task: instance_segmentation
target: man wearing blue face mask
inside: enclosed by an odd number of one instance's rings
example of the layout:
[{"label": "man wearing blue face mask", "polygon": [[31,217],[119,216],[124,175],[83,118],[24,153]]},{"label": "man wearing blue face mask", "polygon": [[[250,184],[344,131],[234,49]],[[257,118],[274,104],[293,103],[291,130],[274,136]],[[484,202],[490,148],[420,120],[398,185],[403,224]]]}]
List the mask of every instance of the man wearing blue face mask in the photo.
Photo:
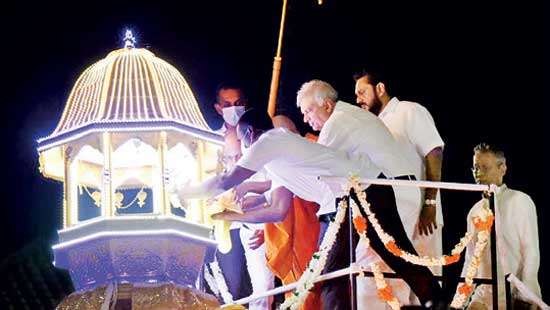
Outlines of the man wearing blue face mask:
[{"label": "man wearing blue face mask", "polygon": [[[265,248],[263,244],[263,224],[249,224],[245,225],[233,223],[230,230],[231,241],[233,245],[231,251],[225,254],[217,253],[216,257],[224,275],[229,291],[232,295],[234,300],[248,296],[251,292],[250,284],[254,293],[259,293],[274,288],[274,277],[267,265],[265,254]],[[236,162],[242,155],[241,144],[236,134],[236,127],[240,118],[248,107],[248,103],[241,88],[233,84],[221,84],[217,89],[214,107],[218,114],[223,117],[224,123],[219,130],[224,136],[225,141],[223,153],[224,170],[231,170]],[[258,310],[271,309],[272,298],[265,298],[253,301],[249,305],[249,309]],[[258,181],[264,181],[262,175],[258,173]],[[247,270],[250,277],[250,282],[248,281]]]}]

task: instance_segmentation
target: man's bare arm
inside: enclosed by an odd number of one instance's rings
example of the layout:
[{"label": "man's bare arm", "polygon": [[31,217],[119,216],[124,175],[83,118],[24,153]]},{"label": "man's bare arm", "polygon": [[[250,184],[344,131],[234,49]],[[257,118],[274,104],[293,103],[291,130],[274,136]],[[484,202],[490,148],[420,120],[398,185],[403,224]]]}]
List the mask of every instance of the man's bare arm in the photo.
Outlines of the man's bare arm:
[{"label": "man's bare arm", "polygon": [[250,177],[257,172],[235,165],[230,171],[215,177],[209,179],[198,185],[190,186],[185,186],[177,190],[179,199],[203,199],[212,197],[222,193],[234,187]]},{"label": "man's bare arm", "polygon": [[[426,176],[427,181],[441,182],[441,174],[443,155],[443,151],[442,147],[436,147],[425,156]],[[427,235],[432,234],[435,229],[437,229],[436,214],[436,204],[427,204],[424,202],[420,213],[418,226],[420,235]],[[437,188],[425,188],[425,200],[435,200],[437,196],[438,190]]]},{"label": "man's bare arm", "polygon": [[268,181],[258,181],[244,182],[235,187],[235,197],[237,201],[241,201],[245,196],[248,193],[262,194],[271,188],[271,180],[266,180]]},{"label": "man's bare arm", "polygon": [[261,223],[280,222],[285,219],[293,202],[293,194],[287,189],[283,187],[280,187],[272,191],[271,196],[272,204],[264,208],[256,208],[242,214],[240,214],[233,212],[222,212],[213,216],[214,219],[220,219],[234,221],[253,223]]}]

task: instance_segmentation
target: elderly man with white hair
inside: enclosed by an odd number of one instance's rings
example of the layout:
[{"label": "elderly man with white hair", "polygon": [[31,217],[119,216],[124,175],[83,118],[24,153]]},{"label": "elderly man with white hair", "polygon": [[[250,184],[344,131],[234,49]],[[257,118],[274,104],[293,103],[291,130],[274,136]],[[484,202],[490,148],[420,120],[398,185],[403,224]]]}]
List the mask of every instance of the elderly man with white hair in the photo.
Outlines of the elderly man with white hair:
[{"label": "elderly man with white hair", "polygon": [[[403,149],[380,119],[373,114],[360,108],[338,100],[338,95],[335,89],[325,81],[313,80],[302,85],[297,95],[297,104],[304,116],[304,120],[315,130],[320,130],[318,143],[346,152],[350,157],[371,161],[380,168],[379,178],[415,180],[413,165],[403,155]],[[427,307],[442,307],[441,288],[429,269],[408,263],[390,253],[384,246],[370,224],[366,234],[370,240],[370,248],[366,249],[365,245],[360,243],[357,247],[358,262],[363,265],[382,260],[404,280],[389,280],[395,296],[403,304],[408,303],[410,290],[405,281],[419,298],[422,304]],[[418,188],[393,187],[371,185],[367,190],[367,197],[384,230],[393,236],[400,248],[411,253],[416,253],[411,241],[420,210],[420,192]],[[326,282],[323,289],[323,303],[325,307],[333,309],[350,309],[350,301],[340,298],[348,291],[349,283],[347,279]],[[349,233],[340,232],[335,247],[330,255],[325,269],[327,272],[347,267],[349,263]],[[368,278],[357,282],[358,308],[385,308],[385,304],[378,298],[374,279]],[[326,227],[333,214],[320,214],[322,226]],[[359,239],[355,232],[352,236],[355,245]]]}]

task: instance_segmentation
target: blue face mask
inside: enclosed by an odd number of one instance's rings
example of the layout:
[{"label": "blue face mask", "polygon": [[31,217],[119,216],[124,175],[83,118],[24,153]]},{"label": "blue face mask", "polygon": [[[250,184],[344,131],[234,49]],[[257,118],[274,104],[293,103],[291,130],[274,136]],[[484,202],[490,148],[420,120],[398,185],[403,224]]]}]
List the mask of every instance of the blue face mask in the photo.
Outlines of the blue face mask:
[{"label": "blue face mask", "polygon": [[232,126],[236,126],[240,118],[245,112],[245,107],[243,106],[233,106],[231,107],[227,107],[222,109],[223,118],[226,123]]}]

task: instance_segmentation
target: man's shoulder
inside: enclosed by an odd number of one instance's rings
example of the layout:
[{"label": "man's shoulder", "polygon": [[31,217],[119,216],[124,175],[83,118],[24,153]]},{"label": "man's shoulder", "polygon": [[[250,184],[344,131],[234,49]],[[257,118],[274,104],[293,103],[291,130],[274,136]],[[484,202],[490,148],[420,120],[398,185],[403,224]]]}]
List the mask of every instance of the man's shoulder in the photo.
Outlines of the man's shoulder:
[{"label": "man's shoulder", "polygon": [[337,107],[333,113],[334,117],[330,117],[335,121],[348,121],[352,122],[356,121],[361,122],[366,120],[375,122],[379,121],[379,118],[371,112],[365,110],[352,104],[341,101],[339,101]]},{"label": "man's shoulder", "polygon": [[289,131],[288,129],[282,127],[280,128],[274,128],[267,131],[260,137],[258,141],[262,140],[263,141],[279,141],[286,140],[284,141],[292,140],[296,140],[299,136]]},{"label": "man's shoulder", "polygon": [[273,128],[266,131],[262,136],[277,136],[284,135],[288,133],[288,129],[287,131],[286,128],[282,127],[278,128]]},{"label": "man's shoulder", "polygon": [[526,208],[534,207],[534,203],[531,197],[527,194],[519,190],[518,190],[507,188],[506,194],[508,199],[512,201],[510,202],[516,203],[521,206],[521,207]]},{"label": "man's shoulder", "polygon": [[426,113],[431,115],[429,111],[426,107],[419,103],[411,101],[399,101],[399,103],[397,107],[397,111],[405,112],[410,113]]}]

